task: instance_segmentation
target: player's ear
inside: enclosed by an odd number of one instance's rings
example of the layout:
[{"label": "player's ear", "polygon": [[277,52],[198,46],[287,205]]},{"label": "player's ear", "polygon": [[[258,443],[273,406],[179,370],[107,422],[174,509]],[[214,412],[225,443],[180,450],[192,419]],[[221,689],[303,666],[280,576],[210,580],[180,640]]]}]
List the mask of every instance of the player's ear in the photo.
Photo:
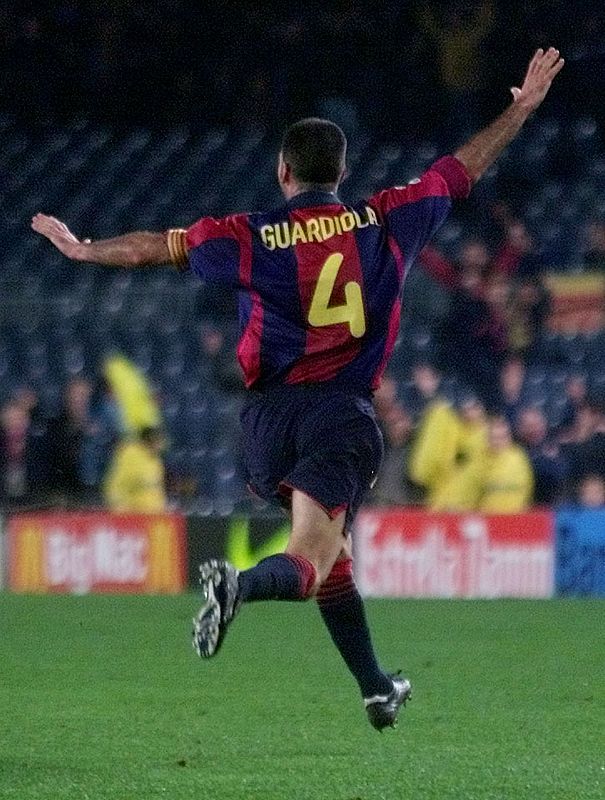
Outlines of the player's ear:
[{"label": "player's ear", "polygon": [[281,185],[289,183],[291,180],[292,174],[291,165],[284,160],[283,155],[280,151],[278,162],[278,180]]}]

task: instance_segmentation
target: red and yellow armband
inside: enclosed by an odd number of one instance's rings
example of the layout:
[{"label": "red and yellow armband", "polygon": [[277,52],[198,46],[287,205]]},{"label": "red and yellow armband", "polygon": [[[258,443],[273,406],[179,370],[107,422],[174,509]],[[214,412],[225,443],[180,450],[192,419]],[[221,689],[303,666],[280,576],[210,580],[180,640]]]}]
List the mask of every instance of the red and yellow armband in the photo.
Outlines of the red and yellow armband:
[{"label": "red and yellow armband", "polygon": [[186,229],[169,229],[166,233],[166,242],[170,256],[171,263],[176,266],[179,271],[183,272],[188,269],[188,253],[186,241]]}]

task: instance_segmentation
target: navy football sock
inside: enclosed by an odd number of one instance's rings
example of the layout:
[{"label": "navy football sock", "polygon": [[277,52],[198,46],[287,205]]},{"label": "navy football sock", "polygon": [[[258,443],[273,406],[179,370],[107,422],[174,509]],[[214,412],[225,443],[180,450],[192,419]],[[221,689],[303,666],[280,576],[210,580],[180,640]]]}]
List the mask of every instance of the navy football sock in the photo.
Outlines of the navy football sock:
[{"label": "navy football sock", "polygon": [[262,560],[254,567],[239,574],[239,597],[244,602],[263,600],[306,600],[316,580],[316,570],[312,563],[303,557],[284,553],[268,557]]},{"label": "navy football sock", "polygon": [[392,680],[380,669],[375,656],[367,623],[362,599],[355,585],[352,574],[352,560],[337,561],[330,574],[318,592],[317,600],[323,620],[336,646],[350,671],[356,679],[364,698],[389,694],[393,688]]}]

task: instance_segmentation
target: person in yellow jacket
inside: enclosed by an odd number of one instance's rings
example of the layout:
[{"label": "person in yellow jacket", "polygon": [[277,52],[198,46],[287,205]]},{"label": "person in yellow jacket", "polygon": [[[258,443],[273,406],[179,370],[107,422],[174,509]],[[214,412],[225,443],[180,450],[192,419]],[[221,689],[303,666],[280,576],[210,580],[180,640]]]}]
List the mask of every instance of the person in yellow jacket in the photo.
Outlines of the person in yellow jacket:
[{"label": "person in yellow jacket", "polygon": [[524,450],[512,441],[510,427],[506,419],[499,417],[491,421],[489,429],[489,446],[479,471],[479,498],[477,510],[487,513],[518,513],[528,509],[532,501],[534,481],[530,462]]},{"label": "person in yellow jacket", "polygon": [[430,507],[434,510],[447,511],[467,511],[476,509],[479,501],[479,480],[488,447],[488,421],[484,405],[475,397],[469,397],[462,403],[458,416],[456,451],[456,457],[440,484],[432,491]]},{"label": "person in yellow jacket", "polygon": [[437,397],[427,407],[422,416],[410,457],[409,476],[413,482],[424,489],[426,493],[426,504],[432,508],[439,505],[439,496],[445,483],[449,478],[456,463],[460,431],[460,423],[457,413],[446,400]]},{"label": "person in yellow jacket", "polygon": [[106,503],[111,510],[117,512],[152,513],[166,510],[165,475],[164,465],[161,457],[164,441],[162,433],[158,428],[147,427],[142,429],[138,439],[127,440],[118,446],[105,481],[104,492]]}]

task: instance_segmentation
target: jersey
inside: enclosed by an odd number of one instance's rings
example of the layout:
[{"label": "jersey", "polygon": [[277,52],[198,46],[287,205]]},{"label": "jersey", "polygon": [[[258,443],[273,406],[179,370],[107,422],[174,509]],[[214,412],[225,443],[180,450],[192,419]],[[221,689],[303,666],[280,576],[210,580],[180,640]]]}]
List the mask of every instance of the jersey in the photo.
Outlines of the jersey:
[{"label": "jersey", "polygon": [[453,199],[467,197],[472,183],[464,166],[452,156],[445,156],[409,185],[386,189],[355,205],[344,205],[333,192],[310,191],[295,195],[285,206],[265,213],[237,214],[221,218],[203,217],[185,232],[189,269],[204,281],[225,284],[239,291],[240,336],[237,353],[247,387],[263,391],[275,386],[326,383],[352,392],[371,393],[379,384],[399,331],[403,282],[414,259],[448,215]]}]

